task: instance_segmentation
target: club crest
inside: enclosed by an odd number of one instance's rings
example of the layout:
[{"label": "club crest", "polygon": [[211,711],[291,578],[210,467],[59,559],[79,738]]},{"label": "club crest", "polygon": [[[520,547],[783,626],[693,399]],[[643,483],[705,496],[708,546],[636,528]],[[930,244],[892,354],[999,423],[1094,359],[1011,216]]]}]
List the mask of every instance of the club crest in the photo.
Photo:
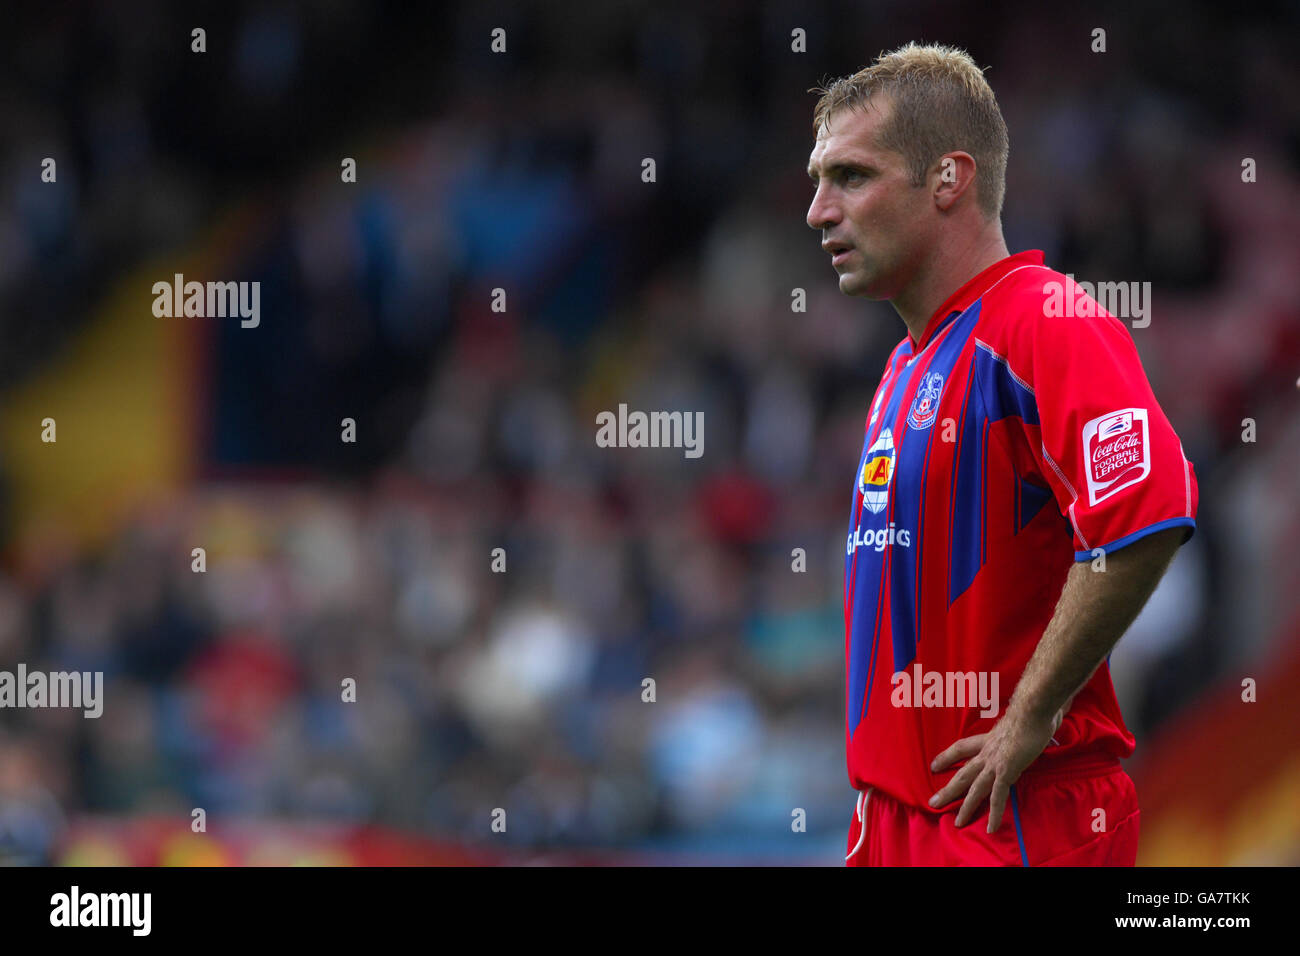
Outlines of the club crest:
[{"label": "club crest", "polygon": [[928,372],[921,381],[910,409],[907,420],[909,427],[915,430],[921,430],[929,428],[936,418],[944,380],[943,376],[936,372]]}]

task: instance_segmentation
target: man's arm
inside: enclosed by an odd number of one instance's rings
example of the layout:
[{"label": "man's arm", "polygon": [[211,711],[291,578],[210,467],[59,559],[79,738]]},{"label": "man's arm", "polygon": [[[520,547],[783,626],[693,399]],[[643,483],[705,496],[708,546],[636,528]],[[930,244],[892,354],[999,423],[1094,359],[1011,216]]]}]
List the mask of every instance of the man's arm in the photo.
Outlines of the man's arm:
[{"label": "man's arm", "polygon": [[1011,786],[1046,747],[1072,701],[1145,605],[1186,534],[1186,528],[1176,527],[1153,533],[1106,557],[1105,572],[1094,571],[1091,561],[1076,562],[1069,572],[1057,607],[1022,675],[1005,712],[989,733],[961,739],[935,758],[931,768],[936,773],[967,757],[972,759],[930,800],[931,806],[940,807],[967,793],[955,822],[960,828],[972,819],[987,796],[990,800],[988,833],[999,828]]},{"label": "man's arm", "polygon": [[1076,562],[1071,569],[1057,607],[1009,702],[1007,713],[1020,712],[1039,718],[1069,710],[1065,705],[1081,690],[1136,617],[1163,576],[1187,531],[1179,526],[1153,533],[1106,557],[1106,572],[1093,571],[1091,561]]}]

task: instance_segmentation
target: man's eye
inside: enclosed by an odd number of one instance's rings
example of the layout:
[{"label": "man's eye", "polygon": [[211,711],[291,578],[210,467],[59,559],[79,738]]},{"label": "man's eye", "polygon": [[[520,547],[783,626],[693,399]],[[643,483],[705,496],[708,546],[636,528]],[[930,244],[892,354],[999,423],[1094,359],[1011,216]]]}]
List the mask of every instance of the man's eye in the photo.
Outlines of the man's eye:
[{"label": "man's eye", "polygon": [[855,182],[864,178],[863,174],[856,170],[845,170],[842,175],[842,180],[845,182]]}]

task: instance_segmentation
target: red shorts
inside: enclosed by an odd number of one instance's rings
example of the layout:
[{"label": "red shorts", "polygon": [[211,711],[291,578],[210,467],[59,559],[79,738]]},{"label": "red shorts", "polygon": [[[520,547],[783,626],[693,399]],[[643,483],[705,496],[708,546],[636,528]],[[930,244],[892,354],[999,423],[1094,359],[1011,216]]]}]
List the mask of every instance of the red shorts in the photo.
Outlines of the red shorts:
[{"label": "red shorts", "polygon": [[848,836],[846,866],[935,866],[958,865],[989,866],[1133,866],[1136,859],[1140,816],[1134,783],[1117,762],[1108,767],[1025,772],[1013,787],[999,829],[993,834],[986,833],[988,818],[987,799],[979,816],[958,830],[954,824],[960,802],[941,814],[907,805],[872,787],[860,794]]}]

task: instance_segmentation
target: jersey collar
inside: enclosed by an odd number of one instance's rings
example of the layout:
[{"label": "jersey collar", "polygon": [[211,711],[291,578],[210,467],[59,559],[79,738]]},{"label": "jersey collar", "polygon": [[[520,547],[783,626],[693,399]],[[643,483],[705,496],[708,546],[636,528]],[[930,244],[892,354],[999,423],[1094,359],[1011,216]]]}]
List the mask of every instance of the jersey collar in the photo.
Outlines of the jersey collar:
[{"label": "jersey collar", "polygon": [[[1044,265],[1044,254],[1042,250],[1028,250],[1007,257],[988,267],[969,280],[957,290],[935,311],[927,322],[921,340],[913,350],[918,353],[925,348],[952,314],[963,312],[976,301],[994,284],[1013,270],[1025,265]],[[911,343],[910,334],[907,341]]]}]

